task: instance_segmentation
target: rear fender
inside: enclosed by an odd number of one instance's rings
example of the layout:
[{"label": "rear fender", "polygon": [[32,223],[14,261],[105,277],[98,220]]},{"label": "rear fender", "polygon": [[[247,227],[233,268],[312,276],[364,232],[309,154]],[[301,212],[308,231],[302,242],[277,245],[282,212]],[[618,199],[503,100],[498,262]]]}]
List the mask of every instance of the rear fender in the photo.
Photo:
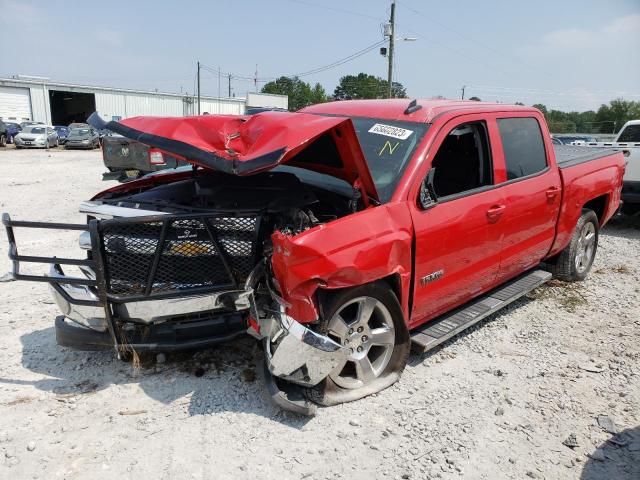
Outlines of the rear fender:
[{"label": "rear fender", "polygon": [[315,300],[317,289],[337,289],[361,285],[396,274],[400,280],[399,300],[407,323],[409,317],[408,311],[411,275],[411,249],[413,232],[408,207],[402,203],[371,208],[313,228],[295,236],[288,236],[278,231],[271,235],[274,249],[271,261],[276,285],[285,303],[287,314],[301,323],[309,323],[319,319],[319,310]]}]

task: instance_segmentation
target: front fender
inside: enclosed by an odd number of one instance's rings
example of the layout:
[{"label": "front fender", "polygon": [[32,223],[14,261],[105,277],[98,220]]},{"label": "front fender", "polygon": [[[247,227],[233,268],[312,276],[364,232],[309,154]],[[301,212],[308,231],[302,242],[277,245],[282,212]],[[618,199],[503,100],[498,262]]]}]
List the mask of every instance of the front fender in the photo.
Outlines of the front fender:
[{"label": "front fender", "polygon": [[410,292],[412,244],[413,230],[408,208],[405,203],[394,203],[371,208],[313,228],[295,236],[288,236],[278,231],[272,235],[274,251],[271,259],[276,284],[285,302],[287,314],[301,323],[313,322],[319,318],[318,308],[315,302],[315,293],[318,288],[335,289],[361,285],[395,274],[400,277],[400,302],[406,321],[410,318],[408,309]]}]

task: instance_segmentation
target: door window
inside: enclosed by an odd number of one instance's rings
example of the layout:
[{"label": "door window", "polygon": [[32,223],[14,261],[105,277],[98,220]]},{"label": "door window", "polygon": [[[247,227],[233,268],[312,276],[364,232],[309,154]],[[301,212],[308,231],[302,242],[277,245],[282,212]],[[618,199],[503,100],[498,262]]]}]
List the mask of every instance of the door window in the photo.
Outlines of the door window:
[{"label": "door window", "polygon": [[432,162],[433,176],[433,188],[439,200],[455,195],[493,184],[492,164],[486,126],[484,122],[474,122],[460,125],[451,131],[444,140]]},{"label": "door window", "polygon": [[508,181],[537,173],[545,169],[547,165],[545,149],[542,135],[539,124],[535,118],[512,118],[498,119],[498,126],[502,142]]}]

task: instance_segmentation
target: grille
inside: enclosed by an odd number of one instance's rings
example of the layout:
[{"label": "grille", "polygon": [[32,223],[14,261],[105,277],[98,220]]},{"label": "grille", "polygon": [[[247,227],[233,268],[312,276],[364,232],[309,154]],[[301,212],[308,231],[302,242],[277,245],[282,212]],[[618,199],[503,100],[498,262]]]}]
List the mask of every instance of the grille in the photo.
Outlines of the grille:
[{"label": "grille", "polygon": [[[104,256],[105,277],[108,292],[115,295],[147,295],[207,287],[230,287],[245,280],[255,265],[255,248],[257,236],[257,217],[217,217],[212,216],[204,218],[173,218],[162,221],[132,223],[128,222],[109,221],[101,228]],[[163,229],[167,230],[162,239]]]}]

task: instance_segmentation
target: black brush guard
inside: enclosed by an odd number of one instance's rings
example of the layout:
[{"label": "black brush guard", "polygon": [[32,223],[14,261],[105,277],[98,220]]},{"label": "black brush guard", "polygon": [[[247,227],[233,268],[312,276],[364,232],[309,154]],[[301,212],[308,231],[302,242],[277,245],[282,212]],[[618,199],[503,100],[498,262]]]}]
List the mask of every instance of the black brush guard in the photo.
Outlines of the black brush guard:
[{"label": "black brush guard", "polygon": [[[118,327],[118,320],[114,315],[113,304],[199,295],[243,288],[243,282],[258,262],[261,216],[257,213],[216,212],[207,214],[163,215],[103,220],[92,219],[86,224],[50,223],[12,220],[6,212],[2,217],[9,243],[9,257],[12,262],[12,276],[17,280],[48,282],[68,303],[104,308],[108,332],[115,348],[127,343]],[[91,239],[91,253],[87,259],[19,255],[13,228],[88,231]],[[55,277],[20,274],[20,262],[88,267],[95,272],[95,278],[67,277],[60,279]],[[79,300],[70,297],[60,284],[88,286],[95,291],[98,301]]]}]

